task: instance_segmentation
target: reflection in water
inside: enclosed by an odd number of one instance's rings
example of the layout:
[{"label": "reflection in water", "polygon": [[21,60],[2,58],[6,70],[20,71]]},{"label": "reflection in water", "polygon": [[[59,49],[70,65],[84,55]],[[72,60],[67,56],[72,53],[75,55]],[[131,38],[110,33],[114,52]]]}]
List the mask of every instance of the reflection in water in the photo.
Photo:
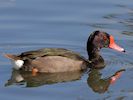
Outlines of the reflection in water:
[{"label": "reflection in water", "polygon": [[62,82],[66,82],[70,81],[79,80],[81,78],[82,74],[82,72],[80,71],[72,72],[56,73],[48,74],[50,73],[37,73],[36,77],[35,75],[34,77],[31,72],[24,72],[16,70],[13,70],[12,73],[11,77],[5,85],[6,86],[12,85],[14,84],[19,85],[26,84],[26,87],[36,87],[41,86],[47,84],[52,84]]},{"label": "reflection in water", "polygon": [[[49,74],[51,73],[39,73],[35,76],[33,76],[31,72],[24,72],[16,70],[13,70],[12,73],[11,77],[7,82],[5,85],[5,86],[9,86],[14,84],[15,85],[26,85],[26,87],[35,87],[42,86],[47,84],[51,84],[65,82],[73,81],[78,80],[80,79],[83,73],[84,72],[79,71],[73,72],[55,73]],[[110,85],[111,84],[115,82],[120,76],[121,72],[125,70],[123,69],[118,71],[114,73],[115,74],[107,78],[102,78],[102,74],[100,73],[99,69],[91,69],[89,72],[87,82],[89,87],[91,87],[93,91],[99,93],[103,93],[107,91]],[[114,79],[115,77],[115,81]]]},{"label": "reflection in water", "polygon": [[102,73],[100,73],[99,69],[93,69],[89,72],[89,76],[87,80],[88,86],[92,88],[93,91],[98,93],[102,93],[106,92],[111,84],[113,83],[120,77],[121,73],[122,72],[126,70],[124,69],[122,69],[114,73],[114,75],[109,76],[111,77],[106,78],[102,78]]}]

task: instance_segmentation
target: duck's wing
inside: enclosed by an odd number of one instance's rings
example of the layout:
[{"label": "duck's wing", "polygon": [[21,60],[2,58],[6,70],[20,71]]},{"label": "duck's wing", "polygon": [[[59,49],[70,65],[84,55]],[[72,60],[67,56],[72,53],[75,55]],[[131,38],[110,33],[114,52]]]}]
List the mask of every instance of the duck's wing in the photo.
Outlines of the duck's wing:
[{"label": "duck's wing", "polygon": [[53,56],[61,56],[70,58],[76,60],[81,60],[88,61],[88,60],[79,54],[69,50],[61,48],[45,48],[38,50],[34,51],[30,51],[22,53],[19,55],[17,56],[19,57],[23,59],[23,60],[30,59],[36,59],[38,57]]}]

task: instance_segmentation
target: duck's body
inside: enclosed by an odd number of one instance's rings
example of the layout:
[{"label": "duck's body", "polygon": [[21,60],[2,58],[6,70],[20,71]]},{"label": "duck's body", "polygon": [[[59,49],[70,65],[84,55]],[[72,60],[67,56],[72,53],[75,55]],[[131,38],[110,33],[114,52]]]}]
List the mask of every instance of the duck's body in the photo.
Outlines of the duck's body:
[{"label": "duck's body", "polygon": [[6,54],[7,57],[13,60],[14,65],[16,69],[19,68],[17,69],[21,68],[19,69],[26,71],[30,71],[34,68],[37,68],[39,72],[53,73],[58,72],[73,71],[82,70],[86,69],[86,68],[89,63],[89,61],[82,56],[77,53],[74,52],[66,49],[60,48],[46,48],[42,49],[34,51],[30,51],[22,53],[19,55],[14,55]]},{"label": "duck's body", "polygon": [[51,73],[60,72],[75,71],[79,70],[79,71],[83,70],[87,68],[90,62],[91,62],[90,66],[88,67],[98,68],[102,68],[105,66],[103,58],[100,56],[99,52],[101,48],[106,47],[106,48],[108,47],[122,52],[126,51],[124,49],[115,44],[113,36],[110,35],[105,32],[99,31],[94,31],[89,37],[87,43],[87,50],[89,58],[87,58],[87,59],[77,53],[74,52],[66,49],[58,48],[46,48],[34,51],[30,51],[22,53],[19,55],[17,55],[5,54],[5,56],[13,61],[14,67],[15,69],[20,70],[29,71],[42,72]]}]

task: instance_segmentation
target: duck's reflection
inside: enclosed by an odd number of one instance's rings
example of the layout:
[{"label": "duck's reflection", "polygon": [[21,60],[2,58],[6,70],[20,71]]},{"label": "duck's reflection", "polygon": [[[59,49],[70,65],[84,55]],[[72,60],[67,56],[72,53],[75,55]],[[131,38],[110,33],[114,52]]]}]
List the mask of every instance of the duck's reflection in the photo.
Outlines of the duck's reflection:
[{"label": "duck's reflection", "polygon": [[[52,84],[56,83],[63,82],[73,81],[81,79],[81,77],[83,74],[83,72],[79,71],[73,72],[57,73],[51,74],[41,73],[37,73],[37,75],[33,76],[34,75],[30,72],[24,72],[16,70],[13,70],[12,73],[11,77],[7,82],[5,85],[5,86],[14,85],[12,84],[19,85],[26,85],[26,87],[36,87],[41,86],[47,84]],[[116,72],[112,75],[107,78],[102,78],[102,73],[100,73],[99,69],[92,69],[88,72],[88,76],[87,81],[89,87],[92,88],[93,91],[99,93],[103,93],[108,90],[109,86],[113,83],[119,78],[121,74],[124,70],[125,69],[120,70]]]},{"label": "duck's reflection", "polygon": [[102,74],[99,69],[91,69],[88,75],[89,76],[87,80],[88,85],[91,89],[92,88],[93,91],[99,93],[103,93],[107,91],[110,85],[114,83],[115,81],[116,83],[116,80],[120,77],[122,72],[126,70],[124,69],[122,69],[117,71],[112,75],[106,78],[104,78],[103,79]]},{"label": "duck's reflection", "polygon": [[79,80],[81,78],[82,74],[82,72],[80,71],[71,72],[57,73],[49,74],[51,73],[47,74],[49,73],[38,73],[35,75],[31,74],[33,73],[28,72],[24,72],[16,70],[13,70],[12,73],[11,77],[7,82],[5,85],[6,86],[12,85],[14,84],[19,85],[26,84],[26,87],[36,87],[41,86],[47,84],[52,84],[61,82],[65,82]]}]

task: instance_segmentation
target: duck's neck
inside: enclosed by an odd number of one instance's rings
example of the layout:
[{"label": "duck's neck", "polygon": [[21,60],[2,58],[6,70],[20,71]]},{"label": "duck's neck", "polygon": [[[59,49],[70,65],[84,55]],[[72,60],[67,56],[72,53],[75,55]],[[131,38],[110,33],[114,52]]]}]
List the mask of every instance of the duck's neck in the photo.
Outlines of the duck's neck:
[{"label": "duck's neck", "polygon": [[97,49],[96,47],[92,45],[88,45],[87,48],[89,59],[90,60],[91,60],[99,58],[100,54],[99,53],[98,47]]},{"label": "duck's neck", "polygon": [[89,58],[87,58],[91,61],[92,61],[94,67],[99,67],[100,68],[105,66],[104,61],[104,60],[100,54],[99,53],[100,49],[94,46],[94,45],[90,43],[88,44],[87,45],[87,49]]}]

